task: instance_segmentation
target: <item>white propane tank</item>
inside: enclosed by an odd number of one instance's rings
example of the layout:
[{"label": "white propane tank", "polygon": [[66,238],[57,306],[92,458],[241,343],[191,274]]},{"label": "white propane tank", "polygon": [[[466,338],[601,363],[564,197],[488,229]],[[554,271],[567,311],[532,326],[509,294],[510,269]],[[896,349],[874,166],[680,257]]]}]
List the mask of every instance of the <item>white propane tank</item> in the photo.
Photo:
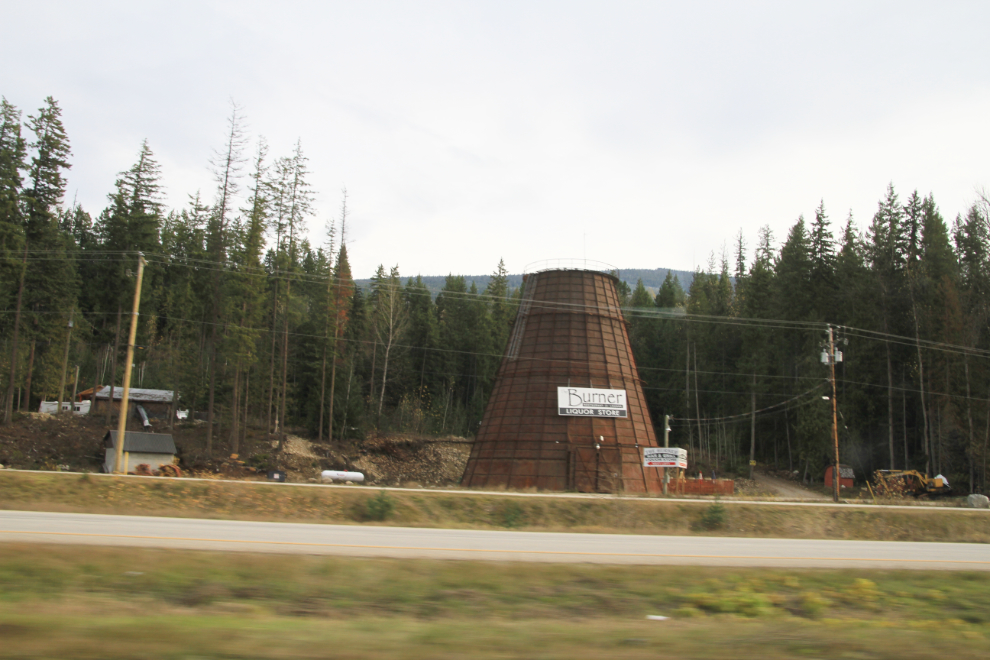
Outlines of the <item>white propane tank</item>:
[{"label": "white propane tank", "polygon": [[323,481],[348,481],[360,483],[364,481],[364,473],[345,471],[325,470],[321,472],[321,477]]}]

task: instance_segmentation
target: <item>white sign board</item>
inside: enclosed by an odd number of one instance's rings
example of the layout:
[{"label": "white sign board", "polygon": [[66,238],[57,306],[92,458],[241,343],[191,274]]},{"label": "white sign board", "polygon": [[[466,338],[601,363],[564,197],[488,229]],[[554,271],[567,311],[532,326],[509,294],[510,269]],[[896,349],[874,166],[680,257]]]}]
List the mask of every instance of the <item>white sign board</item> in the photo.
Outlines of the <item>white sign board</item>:
[{"label": "white sign board", "polygon": [[626,398],[626,391],[617,389],[601,389],[570,387],[558,387],[558,411],[561,416],[582,416],[624,418],[628,417]]},{"label": "white sign board", "polygon": [[687,450],[679,448],[644,448],[644,467],[651,467],[674,468],[687,469]]}]

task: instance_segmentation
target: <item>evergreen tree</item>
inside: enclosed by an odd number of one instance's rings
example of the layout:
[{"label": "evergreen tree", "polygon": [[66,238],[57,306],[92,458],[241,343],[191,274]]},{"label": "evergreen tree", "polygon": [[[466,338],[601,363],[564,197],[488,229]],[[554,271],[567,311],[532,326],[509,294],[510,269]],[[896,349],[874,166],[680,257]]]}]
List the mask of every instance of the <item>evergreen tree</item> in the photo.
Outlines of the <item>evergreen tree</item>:
[{"label": "evergreen tree", "polygon": [[[29,169],[29,188],[25,191],[26,207],[26,237],[31,250],[43,253],[45,258],[26,270],[23,306],[28,313],[26,319],[30,337],[38,347],[34,360],[29,364],[28,371],[35,393],[55,395],[58,384],[61,380],[61,352],[55,346],[63,341],[69,309],[74,308],[78,283],[76,265],[70,260],[69,245],[71,241],[60,232],[59,220],[65,191],[64,170],[69,168],[70,145],[61,119],[61,110],[55,100],[48,96],[36,115],[29,116],[27,124],[36,138],[30,145],[33,152]],[[28,406],[32,407],[32,396],[28,396]]]},{"label": "evergreen tree", "polygon": [[[880,329],[885,333],[900,333],[903,329],[906,309],[905,301],[906,269],[909,241],[905,226],[903,209],[891,183],[884,198],[880,202],[869,231],[870,240],[868,251],[874,282],[873,299],[879,313]],[[901,357],[899,348],[885,341],[886,371],[888,386],[888,443],[890,468],[894,469],[895,460],[894,390],[893,363]]]},{"label": "evergreen tree", "polygon": [[207,424],[206,451],[208,456],[212,455],[215,411],[216,372],[219,359],[218,335],[221,317],[223,280],[222,276],[228,253],[228,229],[235,198],[238,192],[238,179],[244,162],[243,151],[245,141],[239,109],[235,104],[228,119],[228,127],[224,146],[214,154],[210,164],[216,185],[216,196],[213,210],[208,224],[207,245],[210,257],[216,266],[212,284],[213,298],[209,347],[210,352],[209,371],[209,388],[207,408]]},{"label": "evergreen tree", "polygon": [[[12,290],[9,269],[13,265],[9,262],[22,246],[23,228],[23,172],[27,169],[26,160],[26,142],[21,133],[21,113],[4,98],[0,98],[0,253],[2,257],[0,276],[0,282],[6,283],[5,290],[0,296],[4,296]],[[10,305],[5,298],[0,298],[0,304],[4,310]]]},{"label": "evergreen tree", "polygon": [[19,344],[25,270],[27,265],[27,247],[24,234],[23,205],[23,172],[26,168],[26,143],[21,134],[21,113],[4,98],[0,98],[0,311],[14,310],[14,316],[0,315],[0,332],[9,330],[11,338],[10,358],[5,370],[9,375],[3,402],[4,413],[3,421],[6,425],[11,419],[19,354]]},{"label": "evergreen tree", "polygon": [[432,297],[421,276],[408,279],[404,292],[405,304],[408,310],[409,322],[407,334],[409,346],[405,389],[416,393],[423,407],[429,408],[435,395],[442,391],[442,382],[437,373],[443,361],[439,354],[439,332],[436,312]]},{"label": "evergreen tree", "polygon": [[830,224],[822,201],[816,210],[810,233],[810,250],[811,264],[810,279],[813,313],[814,320],[835,321],[835,266],[836,258],[833,235],[830,229]]},{"label": "evergreen tree", "polygon": [[[334,339],[332,346],[332,355],[328,418],[330,422],[329,440],[333,439],[333,429],[336,395],[339,391],[337,382],[344,374],[344,369],[338,370],[338,363],[343,367],[345,360],[351,368],[347,371],[348,385],[343,407],[336,409],[346,415],[349,408],[350,385],[353,375],[354,357],[356,344],[352,341],[347,341],[354,302],[355,288],[348,260],[346,246],[344,242],[347,216],[346,195],[345,190],[341,218],[341,246],[337,253],[337,259],[333,270],[334,284],[334,298],[332,308],[335,316],[333,321]],[[341,434],[347,432],[341,422]]]},{"label": "evergreen tree", "polygon": [[269,200],[266,182],[266,166],[267,146],[263,138],[259,143],[254,160],[247,206],[241,210],[246,220],[243,224],[235,219],[231,259],[234,269],[226,283],[225,295],[229,301],[226,316],[231,319],[224,342],[223,353],[235,361],[231,411],[231,443],[234,454],[239,451],[242,425],[246,427],[246,414],[249,409],[250,389],[245,385],[242,392],[242,382],[249,383],[250,372],[259,359],[263,315],[266,309],[265,301],[266,285],[262,261],[265,231],[267,226]]},{"label": "evergreen tree", "polygon": [[378,394],[376,425],[380,425],[391,363],[402,345],[408,322],[408,312],[404,300],[397,264],[386,273],[383,266],[379,266],[375,276],[372,280],[373,326],[376,342],[381,348],[380,368],[381,372],[380,386]]}]

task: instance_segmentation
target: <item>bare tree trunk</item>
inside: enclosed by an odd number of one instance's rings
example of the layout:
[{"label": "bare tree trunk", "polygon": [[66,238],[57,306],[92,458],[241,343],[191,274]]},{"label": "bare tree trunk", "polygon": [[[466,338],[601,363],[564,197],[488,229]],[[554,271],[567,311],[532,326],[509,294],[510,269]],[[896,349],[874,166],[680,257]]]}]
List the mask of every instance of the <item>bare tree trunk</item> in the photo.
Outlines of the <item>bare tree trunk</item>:
[{"label": "bare tree trunk", "polygon": [[903,430],[904,460],[904,470],[908,469],[909,465],[908,439],[907,426],[907,416],[906,393],[906,383],[902,377],[902,384],[905,388],[902,392],[902,408]]},{"label": "bare tree trunk", "polygon": [[785,434],[787,446],[788,456],[788,461],[789,471],[793,474],[793,460],[790,437],[789,428],[789,416],[785,405]]},{"label": "bare tree trunk", "polygon": [[342,420],[341,435],[342,440],[346,438],[347,422],[347,418],[349,407],[349,403],[354,370],[353,357],[350,366],[348,381],[345,397],[344,415]]},{"label": "bare tree trunk", "polygon": [[[328,442],[332,444],[333,440],[333,418],[334,408],[335,386],[335,376],[337,360],[337,328],[335,327],[333,348],[331,360],[331,368],[329,402],[328,411]],[[335,326],[338,324],[335,320]]]},{"label": "bare tree trunk", "polygon": [[318,419],[318,432],[317,443],[322,442],[324,421],[325,401],[326,362],[327,345],[326,347],[327,336],[325,336],[322,354],[320,392],[319,418]]},{"label": "bare tree trunk", "polygon": [[[930,471],[930,449],[929,434],[928,411],[926,403],[925,390],[924,363],[920,342],[920,334],[916,308],[912,300],[912,310],[914,321],[915,331],[916,349],[918,358],[919,374],[919,384],[923,422],[923,430],[922,439],[926,461],[925,476],[931,476]],[[905,461],[905,469],[908,464]]]},{"label": "bare tree trunk", "polygon": [[693,441],[693,426],[690,421],[690,403],[691,399],[690,380],[690,358],[691,354],[690,345],[690,341],[686,341],[686,348],[685,384],[685,418],[688,419],[689,445],[689,451],[694,452]]},{"label": "bare tree trunk", "polygon": [[985,435],[985,439],[983,449],[983,473],[982,484],[983,494],[987,494],[987,457],[988,445],[990,445],[990,399],[988,399],[987,413]]},{"label": "bare tree trunk", "polygon": [[280,411],[281,429],[278,448],[281,451],[284,447],[286,431],[287,372],[289,333],[289,312],[288,307],[291,300],[291,282],[287,280],[286,285],[286,308],[284,318],[284,332],[282,376],[281,401]]},{"label": "bare tree trunk", "polygon": [[379,403],[377,415],[379,425],[383,407],[383,403],[386,385],[391,345],[391,337],[388,344],[384,344],[383,369],[381,388],[379,396]]},{"label": "bare tree trunk", "polygon": [[173,338],[170,344],[170,355],[169,362],[172,385],[172,400],[169,409],[169,420],[168,427],[170,430],[174,428],[174,421],[176,417],[177,411],[179,392],[177,378],[177,373],[175,367],[175,343],[173,334]]},{"label": "bare tree trunk", "polygon": [[89,415],[95,415],[95,397],[97,389],[99,386],[100,374],[102,365],[106,358],[106,354],[109,350],[109,346],[102,346],[99,351],[94,371],[94,376],[93,387],[90,396],[90,403],[91,403]]},{"label": "bare tree trunk", "polygon": [[[245,445],[247,440],[248,418],[250,407],[249,403],[250,395],[250,367],[245,373],[244,399],[242,425],[242,434]],[[239,440],[235,447],[235,451],[239,452],[240,448]]]},{"label": "bare tree trunk", "polygon": [[751,437],[749,457],[749,479],[752,480],[753,478],[755,459],[755,445],[756,433],[755,429],[756,423],[756,394],[755,390],[756,382],[756,376],[754,372],[751,393]]},{"label": "bare tree trunk", "polygon": [[31,389],[33,373],[33,368],[35,356],[36,340],[32,339],[30,350],[28,368],[26,376],[25,393],[24,399],[25,403],[24,406],[26,410],[30,411],[31,403]]},{"label": "bare tree trunk", "polygon": [[13,401],[18,355],[18,342],[24,286],[27,266],[28,242],[26,236],[22,260],[21,274],[19,282],[12,338],[11,363],[7,395],[4,405],[4,425],[10,424],[13,410]]},{"label": "bare tree trunk", "polygon": [[425,376],[425,365],[427,353],[426,347],[424,345],[423,352],[423,357],[421,367],[421,375],[419,389],[420,396],[422,396],[424,382]]},{"label": "bare tree trunk", "polygon": [[271,420],[273,407],[274,389],[275,354],[277,330],[276,331],[278,291],[279,281],[276,279],[273,298],[270,361],[270,368],[268,392],[268,402],[267,411],[266,432],[270,434],[272,430]]},{"label": "bare tree trunk", "polygon": [[700,404],[698,382],[698,370],[696,344],[695,344],[693,349],[694,357],[694,389],[696,412],[696,420],[698,433],[699,447],[699,454],[703,454],[702,446],[703,444],[703,436],[701,424]]},{"label": "bare tree trunk", "polygon": [[119,350],[119,342],[122,310],[121,305],[118,305],[118,311],[113,351],[111,363],[110,388],[106,414],[106,425],[110,427],[114,398],[116,372]]},{"label": "bare tree trunk", "polygon": [[[926,420],[931,420],[934,416],[932,408],[935,404],[933,397],[929,397],[925,409],[925,417],[926,421],[925,438],[926,442],[925,453],[925,459],[926,463],[925,472],[926,476],[932,476],[934,464],[934,440],[931,426],[932,422]],[[933,391],[931,382],[932,374],[930,372],[927,378],[927,390],[930,394]]]},{"label": "bare tree trunk", "polygon": [[893,391],[892,366],[889,342],[886,342],[887,371],[888,379],[888,432],[889,448],[890,470],[895,469],[894,458],[894,428],[893,405]]},{"label": "bare tree trunk", "polygon": [[[321,367],[320,402],[318,428],[318,436],[317,441],[321,442],[323,437],[324,419],[324,415],[326,404],[325,393],[326,375],[327,352],[329,337],[329,318],[332,312],[334,316],[335,333],[336,335],[336,320],[335,305],[331,304],[331,299],[333,276],[331,263],[331,269],[327,277],[327,296],[326,300],[327,308],[327,317],[325,321]],[[331,262],[332,260],[332,244],[331,246]],[[334,342],[334,349],[336,346],[336,342]]]},{"label": "bare tree trunk", "polygon": [[[212,323],[209,356],[210,361],[209,370],[208,408],[207,413],[206,452],[208,458],[212,458],[213,431],[214,419],[214,405],[216,374],[216,364],[218,351],[216,347],[217,339],[217,328],[219,321],[219,313],[215,310]],[[216,293],[217,299],[214,305],[219,305],[219,293]]]},{"label": "bare tree trunk", "polygon": [[238,360],[235,370],[235,375],[233,389],[232,416],[232,424],[229,439],[233,448],[232,453],[237,453],[237,448],[240,430],[239,426],[240,402],[240,379],[241,373],[240,360]]},{"label": "bare tree trunk", "polygon": [[369,385],[370,392],[369,395],[372,402],[375,397],[375,392],[374,387],[376,366],[377,350],[377,336],[373,342],[373,357],[370,374],[371,373]]},{"label": "bare tree trunk", "polygon": [[971,493],[975,492],[975,463],[974,440],[974,432],[972,410],[972,404],[968,364],[968,358],[964,353],[964,365],[966,386],[967,404],[968,434],[966,451],[965,452],[969,466],[969,485]]},{"label": "bare tree trunk", "polygon": [[778,431],[777,418],[775,418],[774,425],[774,442],[773,446],[774,452],[774,469],[779,471],[778,446]]}]

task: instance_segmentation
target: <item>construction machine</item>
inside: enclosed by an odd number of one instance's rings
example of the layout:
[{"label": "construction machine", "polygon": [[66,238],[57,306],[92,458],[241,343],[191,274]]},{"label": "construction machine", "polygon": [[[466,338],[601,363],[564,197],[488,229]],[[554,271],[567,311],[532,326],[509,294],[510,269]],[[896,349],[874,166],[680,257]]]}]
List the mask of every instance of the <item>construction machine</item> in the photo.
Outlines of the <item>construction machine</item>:
[{"label": "construction machine", "polygon": [[873,487],[877,495],[886,496],[898,496],[911,495],[915,497],[928,496],[933,497],[947,494],[952,492],[947,480],[941,475],[934,477],[928,477],[915,470],[875,470],[873,481]]}]

